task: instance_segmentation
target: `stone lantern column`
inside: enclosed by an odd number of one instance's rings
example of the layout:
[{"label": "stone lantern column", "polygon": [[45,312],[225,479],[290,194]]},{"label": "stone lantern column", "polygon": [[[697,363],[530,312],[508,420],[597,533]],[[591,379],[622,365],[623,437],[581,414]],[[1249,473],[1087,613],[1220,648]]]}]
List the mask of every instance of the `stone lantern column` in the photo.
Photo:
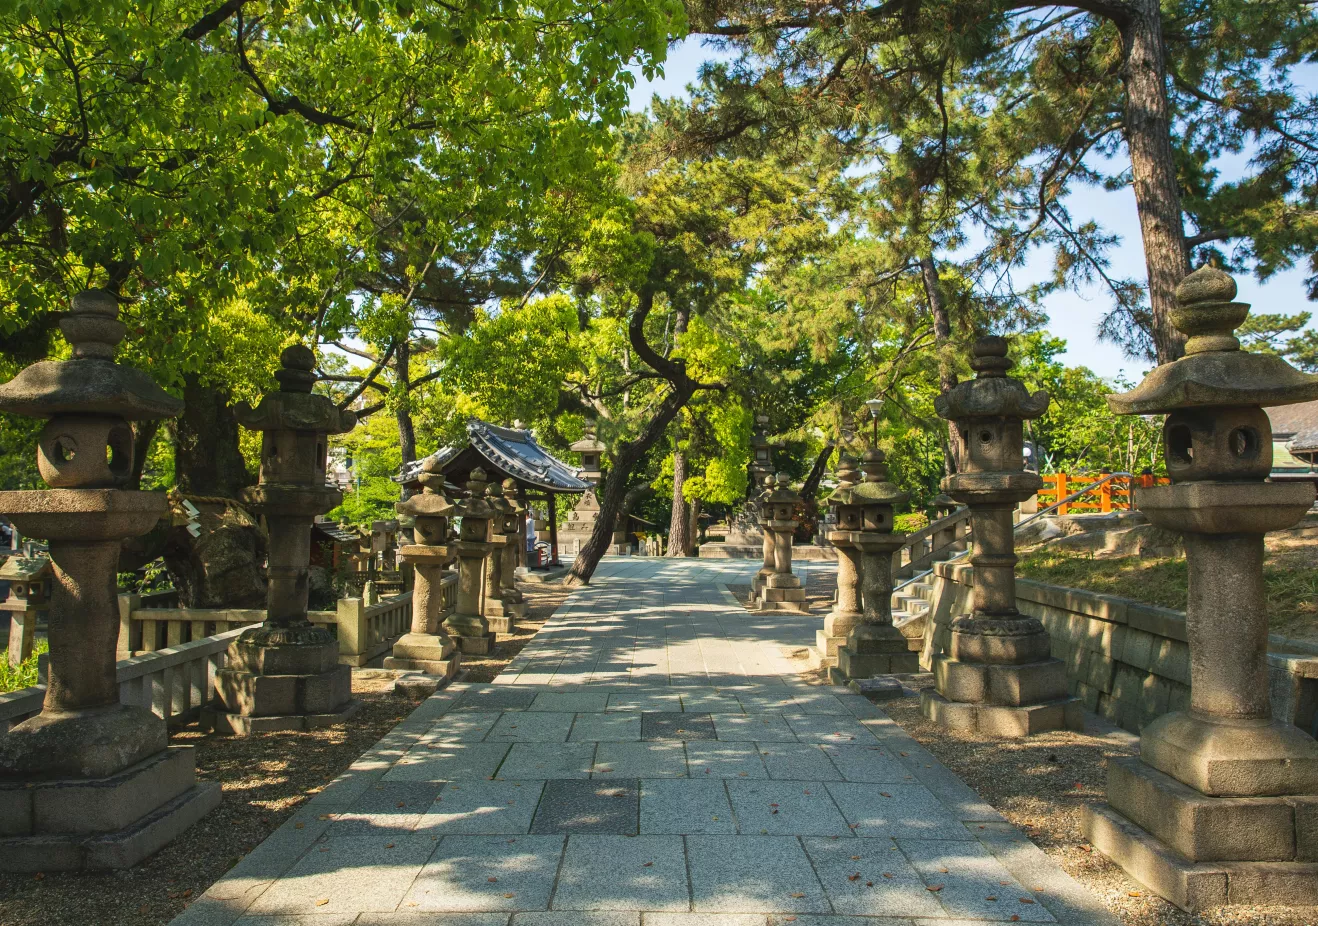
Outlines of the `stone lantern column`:
[{"label": "stone lantern column", "polygon": [[469,654],[487,654],[493,649],[495,638],[483,610],[485,561],[494,547],[489,541],[489,522],[496,514],[486,497],[487,480],[484,471],[478,468],[470,473],[467,485],[468,497],[455,502],[454,508],[461,521],[459,538],[455,545],[458,561],[457,608],[444,623],[444,627],[455,637],[461,652]]},{"label": "stone lantern column", "polygon": [[492,511],[489,527],[490,550],[486,555],[484,574],[484,614],[492,631],[496,633],[512,633],[514,628],[514,615],[503,599],[503,566],[506,551],[511,549],[512,541],[507,532],[513,509],[502,496],[501,485],[491,482],[486,488],[486,499]]},{"label": "stone lantern column", "polygon": [[837,649],[846,643],[847,637],[861,616],[859,577],[860,548],[854,543],[854,535],[861,527],[860,508],[852,499],[852,491],[858,483],[860,475],[853,457],[840,452],[837,470],[838,488],[827,498],[827,503],[834,511],[837,529],[829,532],[826,538],[838,551],[837,592],[835,604],[825,619],[823,628],[817,631],[813,658],[816,664],[829,668],[837,666]]},{"label": "stone lantern column", "polygon": [[1189,337],[1182,359],[1156,367],[1132,392],[1107,397],[1116,414],[1166,414],[1162,440],[1171,485],[1137,488],[1136,504],[1155,526],[1184,534],[1189,583],[1186,626],[1190,655],[1190,710],[1166,713],[1143,728],[1139,757],[1109,760],[1106,806],[1086,808],[1082,825],[1093,844],[1139,880],[1181,908],[1192,911],[1224,903],[1318,905],[1318,743],[1304,730],[1271,717],[1267,655],[1268,624],[1263,577],[1264,534],[1297,524],[1315,499],[1312,482],[1268,483],[1273,458],[1271,425],[1263,408],[1318,399],[1318,377],[1299,373],[1278,357],[1242,351],[1233,332],[1248,317],[1249,305],[1232,301],[1237,289],[1229,274],[1204,266],[1181,281],[1172,322]]},{"label": "stone lantern column", "polygon": [[1064,664],[1052,656],[1049,634],[1038,619],[1020,614],[1016,607],[1013,509],[1016,503],[1033,495],[1043,483],[1037,474],[1024,471],[1022,421],[1043,415],[1050,400],[1044,391],[1031,395],[1020,382],[1006,375],[1014,363],[1008,358],[1006,339],[992,336],[980,338],[973,347],[971,365],[978,377],[962,383],[935,399],[938,416],[952,421],[956,441],[962,449],[960,473],[944,478],[942,487],[954,500],[969,505],[972,521],[973,609],[952,621],[950,654],[934,658],[935,691],[923,692],[921,706],[926,717],[953,728],[1003,736],[1024,736],[1053,729],[1083,729],[1082,705],[1068,695]]},{"label": "stone lantern column", "polygon": [[455,508],[442,494],[444,479],[437,460],[431,456],[424,464],[418,480],[423,486],[422,492],[394,505],[398,514],[413,516],[416,543],[403,545],[399,551],[401,559],[414,567],[415,577],[412,592],[412,628],[394,644],[391,655],[384,660],[384,668],[414,670],[441,677],[441,684],[455,675],[460,663],[454,642],[442,628],[442,583],[444,566],[452,557],[447,541],[448,519]]},{"label": "stone lantern column", "polygon": [[338,643],[328,629],[311,624],[307,617],[311,527],[314,517],[334,508],[341,500],[341,491],[326,484],[327,435],[349,432],[357,423],[353,412],[338,409],[329,398],[311,393],[315,380],[313,351],[302,345],[292,345],[281,353],[281,367],[275,374],[280,391],[265,396],[257,407],[236,409],[237,422],[249,429],[263,432],[259,484],[242,492],[244,501],[264,517],[269,535],[267,618],[261,625],[247,629],[230,647],[225,668],[216,673],[217,704],[206,716],[216,732],[241,734],[318,728],[341,722],[361,707],[351,696],[351,667],[338,664]]},{"label": "stone lantern column", "polygon": [[38,469],[49,491],[0,491],[0,509],[24,535],[48,541],[54,579],[49,608],[49,676],[41,712],[0,735],[0,871],[30,871],[129,867],[161,848],[220,802],[219,783],[196,783],[193,748],[169,747],[165,721],[146,708],[121,703],[116,673],[118,618],[116,575],[122,541],[148,533],[168,511],[165,493],[126,490],[133,468],[133,437],[129,421],[174,417],[183,407],[142,372],[113,362],[125,331],[114,295],[98,290],[77,294],[59,326],[72,347],[71,361],[34,363],[0,388],[0,411],[48,420],[36,448]]},{"label": "stone lantern column", "polygon": [[909,496],[887,480],[888,468],[882,451],[871,449],[863,455],[864,482],[852,489],[851,496],[861,513],[862,529],[855,533],[853,542],[861,553],[861,586],[863,609],[861,618],[851,629],[845,645],[839,648],[837,672],[831,673],[835,682],[867,678],[881,674],[919,672],[919,655],[911,651],[907,640],[894,625],[891,612],[893,554],[902,547],[906,535],[894,532],[894,507],[907,501]]},{"label": "stone lantern column", "polygon": [[523,593],[515,584],[516,569],[521,563],[525,549],[525,535],[526,531],[525,508],[517,497],[517,483],[509,477],[502,482],[502,492],[504,503],[507,507],[504,522],[504,535],[508,539],[502,550],[500,577],[501,582],[500,597],[510,618],[524,618],[527,611]]},{"label": "stone lantern column", "polygon": [[774,481],[774,486],[762,499],[766,530],[766,539],[772,542],[773,572],[765,577],[758,609],[768,611],[791,611],[806,614],[805,594],[799,579],[791,571],[793,533],[797,524],[795,509],[801,498],[790,487],[790,477],[785,473],[779,473]]}]

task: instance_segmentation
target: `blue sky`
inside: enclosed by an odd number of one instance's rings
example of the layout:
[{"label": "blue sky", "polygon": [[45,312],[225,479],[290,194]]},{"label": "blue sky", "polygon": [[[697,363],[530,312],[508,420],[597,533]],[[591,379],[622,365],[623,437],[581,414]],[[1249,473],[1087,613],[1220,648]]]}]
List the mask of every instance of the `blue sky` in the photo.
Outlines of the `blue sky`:
[{"label": "blue sky", "polygon": [[[1098,341],[1096,332],[1099,319],[1111,304],[1104,291],[1095,287],[1084,291],[1054,294],[1043,303],[1049,317],[1048,330],[1067,341],[1068,349],[1063,359],[1069,364],[1087,366],[1102,376],[1110,378],[1122,373],[1133,381],[1141,378],[1148,369],[1125,358],[1116,347]],[[1065,202],[1077,222],[1094,217],[1107,231],[1119,235],[1122,243],[1112,251],[1112,277],[1144,279],[1146,275],[1134,196],[1129,188],[1114,192],[1093,188],[1079,188]],[[630,95],[633,110],[647,109],[654,94],[666,97],[685,95],[685,85],[695,81],[700,64],[720,56],[717,50],[705,46],[699,38],[690,38],[675,44],[670,50],[662,78],[649,82],[635,69],[637,82]],[[1257,312],[1293,313],[1311,308],[1305,295],[1303,267],[1275,275],[1265,285],[1248,275],[1238,275],[1239,300],[1252,303]],[[1048,274],[1048,254],[1041,254],[1015,278],[1022,286]],[[1223,165],[1223,173],[1229,179],[1230,165]]]}]

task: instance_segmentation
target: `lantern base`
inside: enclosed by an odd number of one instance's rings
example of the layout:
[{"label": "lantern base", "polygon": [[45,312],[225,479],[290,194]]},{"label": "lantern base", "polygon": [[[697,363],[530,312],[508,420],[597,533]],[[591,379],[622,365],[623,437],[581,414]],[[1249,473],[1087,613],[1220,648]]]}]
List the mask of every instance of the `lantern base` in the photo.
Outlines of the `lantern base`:
[{"label": "lantern base", "polygon": [[[351,696],[351,667],[337,663],[338,645],[333,639],[310,635],[310,628],[275,628],[263,626],[244,633],[229,649],[226,667],[215,674],[215,702],[203,712],[203,723],[217,732],[244,735],[262,732],[317,729],[339,722],[361,707]],[[309,636],[308,642],[291,642],[284,640],[292,630]]]},{"label": "lantern base", "polygon": [[1066,698],[1040,704],[1010,706],[952,701],[932,690],[924,690],[921,696],[921,711],[926,718],[950,729],[1008,738],[1022,738],[1039,733],[1065,729],[1079,731],[1084,729],[1083,708],[1079,698]]},{"label": "lantern base", "polygon": [[419,633],[407,633],[393,645],[392,655],[383,659],[383,668],[388,669],[417,671],[446,680],[452,678],[459,669],[460,659],[453,640],[446,635]]},{"label": "lantern base", "polygon": [[166,845],[220,803],[221,793],[219,782],[196,782],[194,749],[176,746],[167,748],[111,776],[0,784],[0,871],[15,872],[91,869],[118,869],[131,867]]},{"label": "lantern base", "polygon": [[805,602],[805,589],[797,587],[778,587],[766,586],[762,591],[755,609],[762,611],[784,611],[796,613],[808,613],[808,608]]},{"label": "lantern base", "polygon": [[165,723],[151,711],[133,705],[115,704],[107,707],[75,711],[45,711],[16,725],[0,738],[0,781],[22,780],[95,778],[114,775],[166,749],[168,741]]},{"label": "lantern base", "polygon": [[1274,904],[1304,906],[1318,905],[1318,863],[1311,861],[1270,862],[1193,862],[1175,851],[1107,805],[1087,805],[1081,808],[1083,832],[1093,846],[1121,867],[1133,878],[1178,907],[1192,913],[1225,904]]},{"label": "lantern base", "polygon": [[1141,756],[1146,764],[1204,794],[1246,797],[1293,794],[1318,794],[1318,742],[1296,726],[1278,721],[1244,721],[1228,722],[1206,718],[1178,710],[1155,719],[1141,734]]},{"label": "lantern base", "polygon": [[352,700],[338,712],[315,714],[266,715],[256,716],[224,711],[214,706],[202,709],[200,727],[221,734],[243,736],[277,732],[295,732],[322,729],[345,722],[361,710],[363,702]]},{"label": "lantern base", "polygon": [[905,638],[893,627],[886,627],[895,637],[886,633],[876,636],[874,630],[862,631],[863,625],[853,631],[847,643],[838,649],[836,672],[830,672],[830,678],[840,685],[852,679],[867,679],[879,675],[919,673],[919,654],[909,650]]}]

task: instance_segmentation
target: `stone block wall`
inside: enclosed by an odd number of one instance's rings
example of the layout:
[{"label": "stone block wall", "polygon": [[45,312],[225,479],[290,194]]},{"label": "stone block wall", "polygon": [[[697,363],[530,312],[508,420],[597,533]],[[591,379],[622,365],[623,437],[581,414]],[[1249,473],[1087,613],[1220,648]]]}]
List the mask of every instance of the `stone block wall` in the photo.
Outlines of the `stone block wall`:
[{"label": "stone block wall", "polygon": [[[1081,699],[1087,709],[1134,733],[1163,713],[1189,707],[1189,657],[1184,613],[1110,595],[1017,579],[1017,607],[1022,613],[1039,618],[1052,636],[1052,654],[1065,662],[1070,692]],[[1314,725],[1318,692],[1318,645],[1274,636],[1270,639],[1274,712],[1309,730]],[[921,664],[928,669],[934,656],[945,652],[950,641],[950,621],[969,609],[972,568],[969,564],[939,563],[935,568],[935,595],[926,624]]]}]

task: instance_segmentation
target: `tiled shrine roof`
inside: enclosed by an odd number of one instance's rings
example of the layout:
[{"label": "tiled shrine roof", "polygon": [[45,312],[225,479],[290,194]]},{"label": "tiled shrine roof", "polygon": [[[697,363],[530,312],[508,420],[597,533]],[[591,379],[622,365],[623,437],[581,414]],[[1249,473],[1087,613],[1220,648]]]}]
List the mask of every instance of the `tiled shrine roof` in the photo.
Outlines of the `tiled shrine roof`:
[{"label": "tiled shrine roof", "polygon": [[580,470],[556,458],[539,445],[530,431],[501,427],[473,418],[466,424],[469,444],[442,448],[430,456],[403,467],[394,480],[403,483],[415,481],[427,459],[435,458],[443,470],[465,450],[471,448],[493,468],[528,485],[556,492],[575,493],[587,491],[591,485],[579,477]]}]

